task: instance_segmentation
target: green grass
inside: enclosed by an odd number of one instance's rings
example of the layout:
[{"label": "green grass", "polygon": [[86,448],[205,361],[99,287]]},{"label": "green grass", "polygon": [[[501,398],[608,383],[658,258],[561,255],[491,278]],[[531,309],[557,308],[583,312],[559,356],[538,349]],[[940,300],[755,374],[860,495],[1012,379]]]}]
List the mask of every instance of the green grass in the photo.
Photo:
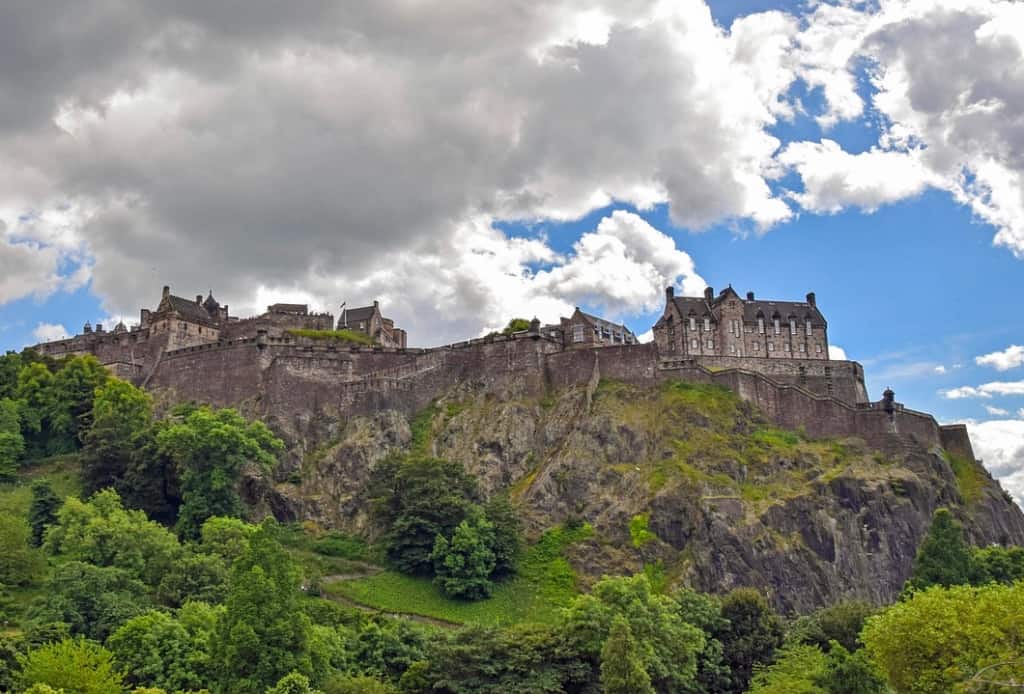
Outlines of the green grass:
[{"label": "green grass", "polygon": [[379,557],[376,551],[360,538],[334,531],[323,533],[311,533],[298,523],[291,523],[281,527],[278,537],[282,544],[303,568],[308,576],[325,576],[343,574],[358,574],[367,572],[367,564],[377,562]]},{"label": "green grass", "polygon": [[632,517],[629,524],[629,530],[632,543],[635,548],[639,548],[658,538],[653,532],[649,530],[649,513],[641,513]]},{"label": "green grass", "polygon": [[356,344],[370,346],[374,344],[373,340],[367,335],[361,332],[346,329],[332,330],[296,329],[285,330],[289,335],[317,340],[346,342]]},{"label": "green grass", "polygon": [[551,623],[557,618],[559,609],[567,605],[578,593],[575,574],[564,555],[565,548],[592,535],[592,528],[585,524],[572,530],[561,527],[550,529],[525,554],[516,576],[496,585],[490,599],[474,602],[455,601],[444,597],[428,578],[419,578],[388,571],[367,578],[326,584],[323,588],[328,595],[340,596],[383,611],[418,615],[460,624],[505,625],[523,622]]},{"label": "green grass", "polygon": [[944,457],[950,466],[956,477],[958,488],[965,501],[970,504],[980,500],[986,483],[986,478],[979,466],[966,458],[949,452],[944,452]]},{"label": "green grass", "polygon": [[26,517],[31,503],[31,484],[38,479],[48,479],[58,497],[77,496],[81,495],[81,483],[78,456],[74,455],[65,455],[27,463],[19,472],[17,480],[13,482],[0,484],[0,514]]}]

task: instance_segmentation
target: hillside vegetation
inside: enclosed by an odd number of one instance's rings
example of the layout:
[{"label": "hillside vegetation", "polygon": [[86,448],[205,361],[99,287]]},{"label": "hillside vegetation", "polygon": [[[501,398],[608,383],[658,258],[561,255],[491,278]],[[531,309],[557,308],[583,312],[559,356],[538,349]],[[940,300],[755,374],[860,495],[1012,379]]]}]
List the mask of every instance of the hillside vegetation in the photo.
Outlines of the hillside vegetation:
[{"label": "hillside vegetation", "polygon": [[234,411],[187,403],[156,409],[148,393],[110,376],[89,357],[52,361],[28,353],[0,357],[0,453],[0,690],[35,694],[200,692],[254,694],[533,692],[690,694],[995,691],[1022,681],[1024,550],[1017,546],[1021,515],[974,462],[927,450],[888,460],[855,441],[817,441],[777,428],[726,390],[676,383],[645,390],[607,381],[590,390],[566,390],[537,401],[497,401],[465,386],[411,418],[389,411],[318,429],[329,437],[302,436],[280,424],[277,432]]}]

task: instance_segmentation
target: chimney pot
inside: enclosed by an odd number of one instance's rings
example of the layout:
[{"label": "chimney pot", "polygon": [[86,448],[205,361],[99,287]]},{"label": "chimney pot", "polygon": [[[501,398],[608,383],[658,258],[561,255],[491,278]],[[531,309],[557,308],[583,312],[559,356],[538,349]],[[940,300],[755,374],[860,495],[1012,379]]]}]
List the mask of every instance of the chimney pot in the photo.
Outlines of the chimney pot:
[{"label": "chimney pot", "polygon": [[162,290],[162,297],[165,298],[169,296],[170,291],[170,287],[166,285],[165,285]]},{"label": "chimney pot", "polygon": [[752,291],[748,291],[746,296],[748,301],[753,301],[755,298],[755,293]]},{"label": "chimney pot", "polygon": [[674,287],[668,286],[665,290],[666,300],[671,301],[674,297]]},{"label": "chimney pot", "polygon": [[816,297],[814,292],[811,292],[806,295],[806,300],[808,304],[812,306],[816,306]]},{"label": "chimney pot", "polygon": [[714,297],[714,291],[713,287],[709,286],[705,288],[704,294],[705,298],[709,303],[713,301]]}]

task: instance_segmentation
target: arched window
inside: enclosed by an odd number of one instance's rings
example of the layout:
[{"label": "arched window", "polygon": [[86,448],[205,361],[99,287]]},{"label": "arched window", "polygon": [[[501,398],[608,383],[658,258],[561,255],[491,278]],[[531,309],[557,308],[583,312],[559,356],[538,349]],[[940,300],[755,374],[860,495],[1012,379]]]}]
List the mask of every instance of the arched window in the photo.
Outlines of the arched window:
[{"label": "arched window", "polygon": [[763,314],[759,312],[757,315],[757,329],[759,334],[765,334],[765,319]]},{"label": "arched window", "polygon": [[812,336],[812,323],[809,316],[805,318],[805,335],[809,337]]},{"label": "arched window", "polygon": [[773,327],[775,335],[779,335],[781,331],[781,323],[779,314],[773,314]]},{"label": "arched window", "polygon": [[791,315],[788,320],[789,324],[790,332],[791,335],[797,335],[797,327],[796,318]]}]

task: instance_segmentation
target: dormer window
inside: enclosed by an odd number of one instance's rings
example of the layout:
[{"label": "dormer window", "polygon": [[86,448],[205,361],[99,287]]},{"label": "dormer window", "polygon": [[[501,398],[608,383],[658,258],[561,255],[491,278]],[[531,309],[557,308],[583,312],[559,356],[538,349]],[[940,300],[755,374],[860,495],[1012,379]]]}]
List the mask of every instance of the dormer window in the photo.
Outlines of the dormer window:
[{"label": "dormer window", "polygon": [[705,317],[703,320],[703,329],[705,332],[709,332],[711,330],[710,319],[711,318]]},{"label": "dormer window", "polygon": [[696,319],[695,317],[691,316],[689,318],[689,330],[691,331],[695,331],[697,330]]},{"label": "dormer window", "polygon": [[795,318],[790,317],[789,321],[790,333],[792,335],[797,335],[797,326]]},{"label": "dormer window", "polygon": [[780,320],[777,316],[773,321],[774,334],[779,336],[781,329],[781,325]]},{"label": "dormer window", "polygon": [[765,334],[765,322],[763,317],[757,317],[757,328],[759,334]]}]

